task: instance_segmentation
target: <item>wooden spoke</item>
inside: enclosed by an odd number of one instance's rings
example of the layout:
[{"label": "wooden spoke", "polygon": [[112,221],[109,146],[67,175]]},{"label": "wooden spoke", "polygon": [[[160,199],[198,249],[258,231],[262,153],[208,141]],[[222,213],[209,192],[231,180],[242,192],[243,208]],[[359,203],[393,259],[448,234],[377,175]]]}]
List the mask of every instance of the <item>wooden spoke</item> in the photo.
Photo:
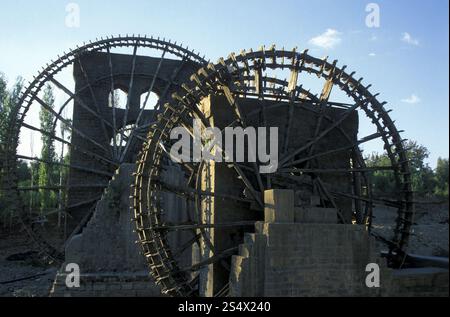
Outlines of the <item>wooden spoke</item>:
[{"label": "wooden spoke", "polygon": [[175,251],[174,251],[172,255],[174,258],[178,258],[180,256],[189,248],[195,243],[199,243],[199,241],[202,236],[202,234],[201,233],[194,235],[192,238],[187,241],[182,245]]},{"label": "wooden spoke", "polygon": [[[77,93],[73,93],[66,87],[61,83],[58,81],[53,77],[52,77],[48,79],[53,83],[59,88],[73,99],[80,104],[80,106],[94,116],[101,122],[106,125],[112,128],[114,128],[114,121],[113,124],[112,124],[98,113],[90,107],[84,103],[84,101],[80,98],[79,97]],[[122,135],[124,134],[120,131],[115,131],[120,134]]]},{"label": "wooden spoke", "polygon": [[[95,93],[91,84],[90,81],[89,77],[85,70],[80,58],[77,59],[77,60],[84,78],[87,83],[88,88],[93,101],[97,113],[100,113],[100,108],[96,98]],[[100,124],[102,129],[105,140],[108,140],[108,132],[107,132],[104,120],[100,120]],[[69,100],[73,100],[73,96],[69,96],[69,99],[66,101],[69,102]],[[111,148],[110,151],[111,157],[113,157],[113,151]],[[60,110],[60,114],[63,108],[65,108],[66,104],[64,104]],[[54,128],[52,129],[55,129],[55,125]]]},{"label": "wooden spoke", "polygon": [[375,167],[359,168],[308,168],[304,169],[300,168],[296,168],[282,169],[279,171],[282,173],[319,173],[317,174],[324,173],[363,173],[367,172],[386,171],[393,171],[395,167],[389,166],[373,166]]},{"label": "wooden spoke", "polygon": [[[154,75],[143,104],[136,119],[135,128],[131,131],[129,139],[125,146],[125,148],[122,154],[120,161],[123,162],[124,159],[126,154],[127,153],[132,141],[133,137],[137,137],[138,136],[137,131],[139,129],[144,129],[146,128],[141,125],[140,126],[141,119],[144,112],[146,108],[150,95],[154,88],[154,86],[159,75],[161,67],[165,58],[165,54],[167,53],[168,47],[167,45],[164,49],[159,61],[156,71]],[[160,99],[164,97],[160,96]],[[156,111],[156,108],[153,110]]]},{"label": "wooden spoke", "polygon": [[78,129],[73,126],[70,122],[61,116],[51,107],[41,99],[39,97],[35,96],[35,100],[39,102],[44,108],[58,118],[62,122],[67,126],[70,127],[73,132],[77,134],[84,139],[88,141],[92,144],[96,146],[106,152],[108,152],[108,149],[104,147],[104,146],[93,139],[89,137]]},{"label": "wooden spoke", "polygon": [[291,159],[311,146],[316,143],[340,125],[349,117],[354,110],[361,106],[361,102],[358,102],[350,108],[346,110],[336,122],[322,132],[313,140],[309,142],[305,145],[296,150],[292,153],[288,155],[280,160],[280,165],[283,166]]},{"label": "wooden spoke", "polygon": [[214,197],[222,199],[230,199],[243,202],[250,203],[255,200],[240,197],[233,195],[226,194],[194,189],[190,187],[185,187],[173,186],[163,182],[153,182],[159,186],[158,190],[167,191],[184,197],[203,196]]},{"label": "wooden spoke", "polygon": [[[124,128],[127,124],[128,120],[128,116],[131,98],[133,91],[136,63],[138,45],[136,42],[133,49],[132,62],[130,79],[128,89],[127,102],[126,100],[125,112],[123,120],[123,126]],[[119,150],[119,161],[122,163],[126,154],[128,147],[126,147],[126,149],[121,154]],[[122,148],[123,136],[123,134],[120,134],[120,139],[119,144],[120,148]],[[130,143],[132,138],[130,133],[130,136],[127,143]]]},{"label": "wooden spoke", "polygon": [[45,213],[45,216],[48,216],[53,214],[57,214],[61,212],[65,213],[70,210],[74,209],[87,205],[92,204],[99,200],[102,197],[98,196],[97,197],[79,202],[75,204],[70,205],[64,208],[52,210]]},{"label": "wooden spoke", "polygon": [[371,135],[370,135],[359,140],[358,141],[347,146],[342,147],[319,153],[318,153],[290,162],[284,166],[286,167],[290,167],[301,163],[306,162],[312,159],[317,158],[328,155],[350,150],[357,147],[359,145],[370,141],[381,137],[387,133],[375,133]]},{"label": "wooden spoke", "polygon": [[100,183],[96,184],[92,183],[94,184],[69,184],[65,186],[24,186],[18,187],[18,190],[23,191],[37,191],[44,190],[57,191],[62,189],[79,188],[103,188],[107,187],[108,184]]},{"label": "wooden spoke", "polygon": [[191,230],[194,229],[217,228],[234,227],[238,227],[253,226],[255,223],[255,221],[241,221],[239,222],[222,223],[210,224],[197,223],[195,224],[166,224],[158,226],[155,226],[150,229],[154,230],[159,231],[161,230],[166,231]]},{"label": "wooden spoke", "polygon": [[181,269],[181,271],[188,272],[192,272],[197,271],[208,265],[212,264],[230,256],[238,250],[238,247],[234,247],[226,250],[220,253],[200,262],[190,267]]},{"label": "wooden spoke", "polygon": [[28,129],[39,132],[42,134],[50,137],[57,141],[62,143],[68,146],[74,150],[78,150],[84,154],[93,157],[110,165],[114,166],[118,166],[118,164],[110,159],[98,154],[84,148],[85,147],[77,146],[73,145],[72,143],[68,141],[58,137],[51,133],[27,124],[22,122],[22,126]]},{"label": "wooden spoke", "polygon": [[[115,98],[114,94],[115,88],[113,72],[113,66],[111,54],[109,45],[107,48],[108,59],[108,63],[110,72],[110,100],[112,108],[112,117],[113,133],[115,134],[117,133],[116,112]],[[118,157],[118,150],[117,141],[115,137],[113,137],[113,147],[114,157]]]},{"label": "wooden spoke", "polygon": [[111,177],[113,174],[109,172],[96,169],[89,168],[75,165],[73,164],[66,164],[56,161],[52,161],[44,160],[39,158],[26,156],[22,155],[17,155],[17,158],[29,161],[34,161],[44,163],[50,165],[55,165],[72,169],[70,168],[75,169],[86,172],[104,176],[109,177]]}]

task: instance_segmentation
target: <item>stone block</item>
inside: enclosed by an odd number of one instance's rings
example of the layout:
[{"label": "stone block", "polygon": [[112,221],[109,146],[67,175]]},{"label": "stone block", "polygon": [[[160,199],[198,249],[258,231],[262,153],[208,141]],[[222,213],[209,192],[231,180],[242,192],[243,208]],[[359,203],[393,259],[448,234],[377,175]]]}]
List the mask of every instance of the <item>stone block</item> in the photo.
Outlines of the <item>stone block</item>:
[{"label": "stone block", "polygon": [[294,190],[273,189],[271,190],[267,190],[264,192],[265,214],[265,222],[272,223],[290,223],[294,222]]},{"label": "stone block", "polygon": [[295,207],[294,212],[294,218],[296,223],[308,223],[337,224],[337,211],[333,208],[308,207]]}]

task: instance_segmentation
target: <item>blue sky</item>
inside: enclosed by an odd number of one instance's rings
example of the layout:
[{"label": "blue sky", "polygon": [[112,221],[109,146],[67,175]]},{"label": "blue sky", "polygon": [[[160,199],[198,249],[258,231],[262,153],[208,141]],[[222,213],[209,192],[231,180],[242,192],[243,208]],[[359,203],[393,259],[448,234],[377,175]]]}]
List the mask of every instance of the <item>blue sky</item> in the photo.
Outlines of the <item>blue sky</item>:
[{"label": "blue sky", "polygon": [[[393,108],[392,116],[400,129],[406,130],[403,136],[415,140],[428,147],[431,153],[429,164],[434,167],[438,157],[449,157],[449,33],[448,0],[419,1],[415,0],[365,1],[354,0],[274,1],[233,0],[221,1],[194,0],[190,1],[148,1],[84,0],[74,1],[52,0],[35,1],[23,0],[9,1],[1,0],[0,13],[0,69],[12,82],[18,74],[29,80],[49,61],[75,45],[106,35],[140,34],[155,35],[185,43],[214,61],[219,57],[244,48],[257,48],[264,44],[288,48],[297,47],[301,50],[309,47],[311,55],[330,56],[331,60],[338,58],[340,66],[345,65],[359,77],[364,77],[364,82],[373,84],[371,91],[380,93],[380,99],[388,102],[388,108]],[[72,1],[80,7],[80,28],[69,28],[65,25],[66,5]],[[367,14],[366,5],[371,2],[378,4],[380,11],[380,26],[376,28],[367,28],[365,21]]]}]

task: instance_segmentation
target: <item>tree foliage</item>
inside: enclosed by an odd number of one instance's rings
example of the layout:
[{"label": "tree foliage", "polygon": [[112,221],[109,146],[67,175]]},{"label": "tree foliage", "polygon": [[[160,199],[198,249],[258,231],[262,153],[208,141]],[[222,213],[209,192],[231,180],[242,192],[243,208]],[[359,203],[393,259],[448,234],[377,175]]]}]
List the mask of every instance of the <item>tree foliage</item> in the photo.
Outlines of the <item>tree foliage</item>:
[{"label": "tree foliage", "polygon": [[[39,187],[46,187],[53,186],[59,182],[57,182],[58,176],[58,171],[52,162],[56,162],[57,158],[53,135],[55,131],[53,129],[53,123],[55,118],[52,112],[42,106],[39,114],[41,130],[47,132],[46,134],[42,133],[41,136],[42,145],[40,157],[44,161],[39,164]],[[52,191],[45,189],[40,189],[39,193],[40,201],[40,206],[41,214],[55,206],[56,194]],[[52,87],[48,84],[44,90],[43,100],[52,110],[54,107],[55,100]]]},{"label": "tree foliage", "polygon": [[443,197],[447,197],[448,199],[449,187],[449,159],[447,158],[438,158],[437,165],[435,172],[436,176],[436,187],[435,191],[436,195]]},{"label": "tree foliage", "polygon": [[[18,77],[11,90],[8,90],[8,84],[5,76],[0,72],[0,185],[3,185],[6,177],[4,162],[7,154],[7,146],[10,136],[10,127],[17,122],[16,111],[15,112],[19,100],[21,91],[23,87],[23,78]],[[11,210],[5,197],[5,193],[0,191],[0,219],[4,220],[8,215],[12,215]],[[19,174],[23,170],[23,166],[19,166]]]},{"label": "tree foliage", "polygon": [[[415,141],[410,141],[405,145],[409,150],[407,156],[410,162],[412,185],[413,189],[417,196],[425,198],[429,198],[437,196],[442,197],[448,197],[448,159],[438,159],[436,170],[432,169],[426,161],[430,154],[428,150],[425,146],[419,144]],[[371,178],[372,187],[376,195],[383,196],[396,195],[397,191],[394,175],[391,171],[377,171],[372,173]],[[367,158],[367,164],[369,167],[378,166],[390,166],[391,162],[387,154],[372,153]]]},{"label": "tree foliage", "polygon": [[[53,136],[55,132],[53,128],[55,117],[52,112],[42,106],[39,113],[40,126],[41,130],[48,133],[41,133],[41,140],[42,144],[40,156],[41,162],[28,162],[17,160],[17,179],[19,187],[29,187],[40,186],[39,191],[24,191],[20,198],[26,210],[32,213],[39,212],[43,214],[47,211],[52,210],[67,197],[58,197],[59,191],[55,190],[42,189],[41,187],[53,187],[66,182],[68,175],[67,169],[52,163],[61,160],[67,164],[69,159],[69,153],[60,153],[65,157],[58,157],[58,155]],[[12,89],[8,89],[8,84],[4,75],[0,72],[0,184],[4,184],[3,180],[6,180],[6,175],[3,164],[5,155],[7,151],[6,146],[11,138],[10,133],[10,127],[17,122],[17,112],[15,111],[19,101],[21,91],[23,87],[23,80],[19,77],[11,88]],[[0,222],[6,223],[10,223],[15,209],[8,205],[9,201],[6,197],[5,192],[0,192]],[[44,87],[42,100],[51,108],[54,108],[55,98],[52,87],[48,85]],[[65,125],[61,125],[59,129],[65,129],[66,134],[68,129]]]}]

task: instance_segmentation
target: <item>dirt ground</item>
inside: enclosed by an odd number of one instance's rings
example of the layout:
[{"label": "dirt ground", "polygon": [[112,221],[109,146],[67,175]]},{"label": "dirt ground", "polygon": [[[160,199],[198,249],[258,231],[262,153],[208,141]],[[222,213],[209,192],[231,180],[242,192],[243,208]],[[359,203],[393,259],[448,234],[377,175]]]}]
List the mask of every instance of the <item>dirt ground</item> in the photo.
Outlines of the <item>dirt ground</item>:
[{"label": "dirt ground", "polygon": [[[449,207],[448,202],[444,204],[416,204],[416,211],[410,239],[408,247],[408,253],[431,256],[449,256]],[[392,232],[396,214],[396,209],[385,207],[376,207],[374,213],[373,230],[385,237],[389,237]]]},{"label": "dirt ground", "polygon": [[51,287],[56,274],[57,268],[45,265],[40,261],[37,252],[33,251],[34,247],[29,241],[28,237],[24,234],[9,235],[11,234],[0,233],[0,297],[43,297],[48,296]]}]

